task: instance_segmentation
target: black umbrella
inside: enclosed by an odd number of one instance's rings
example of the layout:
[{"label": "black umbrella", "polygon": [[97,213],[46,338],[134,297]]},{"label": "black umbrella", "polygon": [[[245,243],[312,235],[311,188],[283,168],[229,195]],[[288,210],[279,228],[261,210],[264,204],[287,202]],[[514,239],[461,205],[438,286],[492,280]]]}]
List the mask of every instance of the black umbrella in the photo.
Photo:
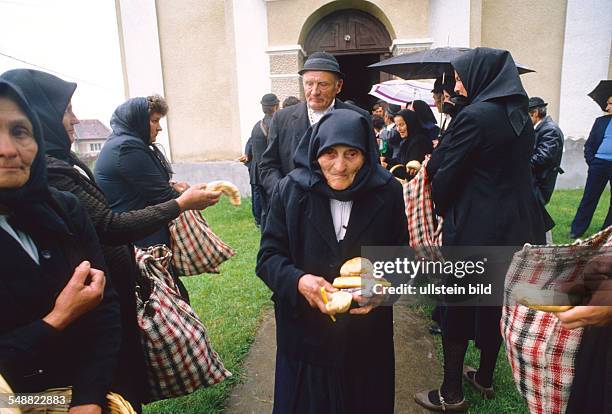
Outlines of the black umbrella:
[{"label": "black umbrella", "polygon": [[612,80],[601,80],[595,89],[587,95],[590,97],[599,105],[605,113],[607,105],[608,98],[612,96]]},{"label": "black umbrella", "polygon": [[[430,79],[439,77],[446,73],[448,77],[452,72],[451,60],[470,50],[470,48],[445,47],[430,49],[408,53],[390,58],[374,64],[369,65],[368,68],[374,69],[389,73],[400,77],[404,79]],[[519,74],[534,72],[536,71],[526,67],[517,63]]]}]

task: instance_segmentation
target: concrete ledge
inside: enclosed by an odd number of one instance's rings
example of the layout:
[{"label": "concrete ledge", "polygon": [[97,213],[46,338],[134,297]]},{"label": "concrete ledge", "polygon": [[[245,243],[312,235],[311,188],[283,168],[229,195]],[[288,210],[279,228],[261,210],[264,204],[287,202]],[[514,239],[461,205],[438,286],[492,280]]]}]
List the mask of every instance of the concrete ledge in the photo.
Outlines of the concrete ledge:
[{"label": "concrete ledge", "polygon": [[173,179],[177,181],[184,181],[191,184],[219,180],[226,180],[235,184],[238,188],[242,196],[251,196],[248,169],[242,163],[235,161],[208,161],[199,163],[173,163],[172,166],[175,173]]}]

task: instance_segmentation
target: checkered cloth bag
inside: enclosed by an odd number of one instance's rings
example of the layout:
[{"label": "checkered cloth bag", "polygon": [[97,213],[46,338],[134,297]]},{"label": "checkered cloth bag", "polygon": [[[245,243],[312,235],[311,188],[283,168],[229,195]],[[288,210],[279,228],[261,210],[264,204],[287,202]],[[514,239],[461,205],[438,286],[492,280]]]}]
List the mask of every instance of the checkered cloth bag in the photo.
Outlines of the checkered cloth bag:
[{"label": "checkered cloth bag", "polygon": [[169,226],[171,238],[171,245],[173,257],[172,261],[174,269],[182,276],[198,275],[204,273],[219,273],[219,265],[236,254],[234,250],[220,239],[212,230],[205,219],[199,211],[188,210],[180,214]]},{"label": "checkered cloth bag", "polygon": [[141,338],[145,354],[150,394],[150,401],[154,401],[188,394],[200,388],[213,385],[233,375],[225,369],[218,355],[211,346],[205,327],[192,308],[182,298],[167,268],[173,255],[165,245],[157,245],[145,250],[137,250],[136,258],[143,279],[151,284],[150,294],[148,298],[142,298],[140,292],[136,293],[138,323],[141,330]]},{"label": "checkered cloth bag", "polygon": [[402,181],[409,235],[409,245],[416,250],[418,255],[429,258],[432,260],[442,260],[442,256],[437,247],[442,245],[442,218],[435,215],[432,194],[431,184],[427,173],[426,166],[430,157],[428,156],[424,161],[421,168],[411,181]]},{"label": "checkered cloth bag", "polygon": [[534,310],[514,302],[514,289],[520,284],[533,284],[545,289],[547,286],[567,282],[575,282],[581,279],[586,262],[601,252],[604,248],[612,246],[612,226],[587,239],[570,245],[557,245],[535,246],[526,244],[523,249],[515,254],[506,276],[505,293],[505,304],[502,311],[501,328],[509,361],[518,390],[527,401],[531,414],[563,414],[566,409],[575,372],[574,364],[583,334],[583,328],[569,330],[562,327],[560,322],[553,313]]}]

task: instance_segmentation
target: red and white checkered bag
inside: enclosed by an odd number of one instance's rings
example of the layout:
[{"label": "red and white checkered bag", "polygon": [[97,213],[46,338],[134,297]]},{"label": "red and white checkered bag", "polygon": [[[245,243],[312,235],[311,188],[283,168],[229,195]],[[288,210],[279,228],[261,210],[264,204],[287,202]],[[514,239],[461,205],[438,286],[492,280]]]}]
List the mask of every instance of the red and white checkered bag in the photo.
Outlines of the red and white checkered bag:
[{"label": "red and white checkered bag", "polygon": [[147,364],[150,395],[149,402],[189,394],[200,388],[213,385],[231,376],[230,372],[226,370],[218,355],[211,346],[205,327],[189,304],[184,301],[167,269],[172,257],[170,250],[164,245],[157,245],[144,250],[137,250],[136,259],[140,269],[143,283],[149,282],[151,286],[149,298],[143,298],[139,292],[136,293],[138,323],[141,330],[141,339]]},{"label": "red and white checkered bag", "polygon": [[204,273],[219,273],[219,265],[236,254],[234,250],[220,239],[212,230],[205,219],[199,211],[188,210],[180,214],[169,226],[173,259],[172,258],[173,267],[180,276],[198,275]]},{"label": "red and white checkered bag", "polygon": [[534,310],[514,302],[514,289],[520,284],[533,284],[541,288],[559,283],[579,281],[582,277],[584,267],[587,261],[599,254],[607,247],[612,246],[612,226],[583,241],[570,245],[557,245],[535,246],[526,244],[523,249],[515,254],[506,276],[505,295],[505,305],[502,312],[501,327],[509,361],[518,390],[527,401],[531,414],[563,414],[566,409],[575,372],[574,362],[581,342],[583,332],[582,328],[569,330],[562,327],[560,321],[553,313]]},{"label": "red and white checkered bag", "polygon": [[430,158],[428,155],[422,164],[421,168],[413,179],[403,183],[404,198],[408,225],[409,239],[409,245],[416,250],[418,255],[434,260],[441,260],[442,256],[437,247],[442,245],[442,218],[435,216],[431,184],[427,173],[426,166]]}]

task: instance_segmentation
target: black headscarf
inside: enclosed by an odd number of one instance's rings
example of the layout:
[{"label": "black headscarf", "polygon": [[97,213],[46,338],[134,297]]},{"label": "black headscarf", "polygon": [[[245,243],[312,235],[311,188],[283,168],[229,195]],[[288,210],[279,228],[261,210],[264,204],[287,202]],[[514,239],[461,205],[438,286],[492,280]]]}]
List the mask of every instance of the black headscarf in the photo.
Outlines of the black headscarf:
[{"label": "black headscarf", "polygon": [[38,233],[44,230],[50,231],[56,234],[70,234],[69,228],[65,221],[58,213],[48,185],[45,158],[45,144],[42,137],[42,130],[38,118],[24,95],[18,87],[0,76],[0,95],[13,100],[22,110],[33,125],[33,134],[38,146],[37,152],[30,169],[30,175],[28,181],[21,187],[13,189],[0,189],[0,204],[9,208],[9,220],[11,224],[30,233]]},{"label": "black headscarf", "polygon": [[173,171],[170,164],[161,151],[156,145],[150,143],[150,119],[148,103],[146,97],[137,97],[129,99],[117,107],[112,116],[110,121],[110,125],[113,132],[111,136],[129,135],[141,139],[146,146],[150,148],[171,178]]},{"label": "black headscarf", "polygon": [[21,89],[26,98],[31,104],[41,123],[47,155],[66,162],[73,166],[77,164],[89,177],[93,181],[93,175],[90,170],[71,150],[71,142],[63,124],[63,116],[78,84],[65,81],[51,74],[31,69],[15,69],[4,73],[2,77],[8,80]]},{"label": "black headscarf", "polygon": [[400,111],[394,116],[398,116],[402,117],[407,126],[408,132],[408,137],[416,135],[424,132],[423,127],[415,111],[404,109]]},{"label": "black headscarf", "polygon": [[467,98],[470,104],[487,101],[503,102],[506,108],[506,113],[516,135],[520,135],[528,119],[528,97],[522,85],[516,65],[509,51],[482,47],[478,47],[465,53],[450,62],[458,74],[468,94]]},{"label": "black headscarf", "polygon": [[417,100],[412,103],[412,109],[416,114],[422,126],[429,124],[436,124],[437,122],[435,117],[431,109],[427,103],[421,100]]},{"label": "black headscarf", "polygon": [[[288,175],[305,190],[316,192],[330,198],[342,201],[355,200],[373,189],[384,186],[393,176],[381,166],[379,162],[375,135],[367,119],[356,111],[345,109],[337,109],[321,117],[320,121],[308,130],[302,138],[294,157],[296,168]],[[319,155],[327,149],[336,145],[343,145],[359,149],[364,154],[364,163],[356,175],[352,184],[345,190],[337,191],[328,186],[318,161]]]}]

